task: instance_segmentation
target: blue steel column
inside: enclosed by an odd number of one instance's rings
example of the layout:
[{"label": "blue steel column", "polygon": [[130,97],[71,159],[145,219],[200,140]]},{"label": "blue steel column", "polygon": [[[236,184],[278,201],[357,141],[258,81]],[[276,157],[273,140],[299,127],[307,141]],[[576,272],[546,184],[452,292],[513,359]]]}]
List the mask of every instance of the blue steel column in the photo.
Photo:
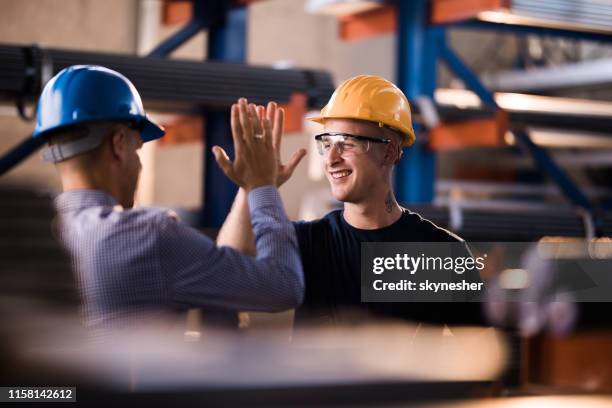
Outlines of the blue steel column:
[{"label": "blue steel column", "polygon": [[[234,153],[230,125],[230,118],[228,110],[209,110],[204,113],[205,127],[203,206],[201,221],[204,227],[217,228],[221,226],[228,213],[238,188],[223,174],[217,165],[211,151],[212,146],[217,145],[223,147],[232,160]],[[246,22],[247,12],[246,8],[227,9],[225,20],[220,24],[209,28],[208,35],[208,60],[245,63],[246,47]]]},{"label": "blue steel column", "polygon": [[[434,28],[428,28],[428,2],[424,0],[396,1],[398,23],[397,40],[397,84],[406,94],[409,100],[413,101],[420,96],[428,96],[432,98],[436,85],[436,44],[439,37],[443,34],[442,29]],[[425,144],[426,136],[425,129],[415,126],[417,140],[415,144],[404,151],[404,156],[396,169],[395,186],[397,198],[400,203],[429,202],[433,200],[434,194],[435,170],[435,157]]]}]

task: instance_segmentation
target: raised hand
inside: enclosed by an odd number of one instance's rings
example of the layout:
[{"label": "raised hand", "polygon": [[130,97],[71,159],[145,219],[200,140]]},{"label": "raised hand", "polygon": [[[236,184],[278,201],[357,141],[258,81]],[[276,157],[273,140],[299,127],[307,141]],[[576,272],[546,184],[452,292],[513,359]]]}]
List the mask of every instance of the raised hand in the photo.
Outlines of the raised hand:
[{"label": "raised hand", "polygon": [[275,102],[269,102],[265,110],[261,105],[257,110],[260,120],[264,120],[264,116],[272,125],[272,141],[274,149],[278,172],[277,185],[279,187],[290,178],[298,164],[306,154],[306,149],[300,149],[294,152],[287,163],[283,164],[281,161],[280,152],[281,141],[283,133],[284,119],[284,110],[278,107]]},{"label": "raised hand", "polygon": [[278,168],[276,154],[274,146],[272,124],[267,117],[260,118],[255,105],[249,104],[245,98],[241,98],[237,104],[232,105],[231,112],[231,127],[235,153],[235,157],[233,163],[229,158],[226,152],[219,146],[214,146],[212,150],[217,163],[228,178],[247,191],[265,185],[278,185]]}]

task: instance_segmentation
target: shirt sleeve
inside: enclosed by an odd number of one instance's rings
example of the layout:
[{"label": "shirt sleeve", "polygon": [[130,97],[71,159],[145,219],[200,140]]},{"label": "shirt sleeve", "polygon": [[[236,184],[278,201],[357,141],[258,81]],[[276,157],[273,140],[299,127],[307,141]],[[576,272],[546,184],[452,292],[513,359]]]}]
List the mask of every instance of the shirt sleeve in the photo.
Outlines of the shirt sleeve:
[{"label": "shirt sleeve", "polygon": [[211,239],[167,214],[162,219],[159,252],[161,267],[167,277],[167,293],[171,302],[178,306],[212,306],[237,310],[268,311],[280,311],[296,307],[303,301],[304,289],[304,280],[295,231],[284,210],[278,190],[270,185],[251,190],[248,197],[250,212],[257,251],[257,258],[242,254],[229,247],[217,247]]}]

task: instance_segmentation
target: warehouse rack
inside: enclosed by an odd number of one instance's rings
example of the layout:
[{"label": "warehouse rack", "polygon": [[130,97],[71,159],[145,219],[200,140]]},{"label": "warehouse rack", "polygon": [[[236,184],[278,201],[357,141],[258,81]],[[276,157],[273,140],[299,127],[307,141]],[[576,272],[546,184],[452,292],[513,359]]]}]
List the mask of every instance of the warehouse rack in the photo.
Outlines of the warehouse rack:
[{"label": "warehouse rack", "polygon": [[[533,143],[525,126],[526,116],[543,123],[551,124],[550,118],[556,116],[551,112],[541,116],[536,112],[518,112],[512,117],[504,116],[495,97],[447,43],[446,32],[449,28],[474,28],[490,30],[504,30],[518,35],[532,34],[607,42],[612,41],[612,26],[587,27],[588,16],[597,16],[604,12],[612,13],[612,5],[588,14],[579,21],[573,21],[572,16],[580,16],[576,10],[563,12],[562,7],[567,1],[544,1],[532,6],[520,1],[488,1],[417,0],[408,2],[398,1],[393,5],[397,35],[397,60],[398,84],[412,101],[425,97],[433,100],[436,87],[437,59],[443,61],[454,74],[465,83],[466,87],[476,93],[486,108],[491,112],[492,119],[497,125],[495,131],[505,134],[504,127],[512,131],[520,147],[534,159],[540,170],[555,181],[571,203],[586,210],[592,218],[595,225],[601,226],[601,211],[593,204],[573,181],[555,162],[546,150]],[[428,131],[421,126],[417,130],[424,142],[406,151],[407,158],[400,163],[396,179],[398,198],[401,202],[414,203],[432,202],[434,195],[435,169],[435,152],[428,148]],[[596,122],[603,120],[598,130],[608,133],[610,117],[588,118],[580,119],[575,116],[557,115],[557,119],[576,128],[591,130]],[[547,14],[553,20],[544,20],[541,15],[533,15],[538,7],[548,8]],[[595,2],[582,1],[588,6],[597,7]]]},{"label": "warehouse rack", "polygon": [[[245,65],[246,39],[246,7],[219,0],[193,1],[192,19],[185,27],[161,43],[145,58],[130,56],[6,45],[0,46],[0,99],[16,100],[20,115],[27,118],[24,107],[27,101],[36,98],[45,82],[62,69],[73,64],[98,64],[119,71],[131,80],[142,95],[148,109],[197,112],[203,116],[205,125],[205,141],[207,146],[220,145],[232,156],[233,152],[229,126],[229,106],[240,97],[246,97],[254,103],[264,103],[271,100],[286,104],[294,94],[305,94],[308,108],[321,108],[332,93],[334,87],[330,74],[324,71],[292,69],[277,69]],[[237,188],[225,177],[217,166],[210,149],[206,148],[204,162],[204,195],[201,222],[205,227],[219,227],[227,215]],[[169,54],[200,31],[208,29],[207,62],[200,62],[165,59]],[[29,137],[0,159],[0,174],[6,172],[42,145],[46,141]]]},{"label": "warehouse rack", "polygon": [[[398,83],[414,105],[420,142],[407,151],[396,172],[397,199],[405,203],[428,203],[434,199],[436,156],[429,143],[435,133],[420,114],[423,96],[433,102],[441,121],[440,128],[458,123],[488,120],[496,138],[503,138],[509,129],[517,142],[559,186],[571,203],[586,210],[598,226],[601,212],[545,151],[530,140],[529,127],[541,126],[566,130],[571,129],[607,134],[612,126],[612,108],[591,110],[585,101],[566,100],[566,104],[575,106],[575,112],[556,112],[534,96],[522,95],[524,101],[530,98],[542,108],[528,110],[510,107],[498,101],[499,94],[491,93],[447,43],[446,31],[453,27],[508,31],[518,34],[534,34],[607,41],[612,39],[610,27],[602,26],[587,29],[582,23],[604,11],[587,7],[571,14],[580,21],[568,21],[567,0],[542,1],[543,9],[556,11],[556,21],[544,21],[534,8],[524,2],[499,0],[458,2],[449,0],[413,0],[382,7],[392,8],[394,21],[392,25],[397,32]],[[294,92],[306,94],[309,108],[321,107],[334,89],[328,72],[308,70],[282,70],[244,65],[246,37],[246,2],[202,1],[193,0],[191,21],[151,52],[148,58],[18,46],[0,46],[0,65],[4,74],[0,81],[0,99],[16,100],[20,114],[27,116],[23,105],[40,93],[41,86],[49,77],[64,67],[75,63],[91,63],[104,65],[124,73],[139,89],[148,108],[198,112],[205,116],[206,145],[219,144],[232,154],[227,107],[238,97],[244,96],[259,104],[271,99],[286,103]],[[219,227],[229,209],[236,189],[216,166],[210,151],[206,148],[202,224],[208,227]],[[479,106],[467,108],[449,103],[438,103],[435,97],[438,58],[443,62],[482,100]],[[208,29],[207,53],[210,59],[205,62],[167,60],[166,56],[202,29]],[[30,138],[0,161],[0,172],[12,166],[42,142]]]},{"label": "warehouse rack", "polygon": [[278,69],[247,65],[239,63],[209,61],[205,62],[114,54],[109,54],[67,50],[34,46],[0,45],[0,68],[2,72],[0,79],[0,100],[11,101],[18,99],[33,102],[42,91],[41,87],[50,77],[68,66],[79,64],[97,64],[119,71],[133,82],[150,109],[195,112],[202,108],[227,108],[241,95],[256,103],[263,103],[273,99],[286,104],[294,92],[307,93],[310,107],[318,107],[324,105],[333,90],[333,84],[330,74],[324,71],[291,69]]}]

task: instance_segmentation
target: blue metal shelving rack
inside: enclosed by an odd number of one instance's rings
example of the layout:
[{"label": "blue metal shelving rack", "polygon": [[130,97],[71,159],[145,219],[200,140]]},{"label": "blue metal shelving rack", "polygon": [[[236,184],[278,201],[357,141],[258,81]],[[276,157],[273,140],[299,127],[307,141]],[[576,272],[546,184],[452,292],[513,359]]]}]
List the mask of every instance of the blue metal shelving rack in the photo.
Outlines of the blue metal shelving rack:
[{"label": "blue metal shelving rack", "polygon": [[[446,42],[446,30],[453,27],[492,30],[501,30],[520,35],[530,34],[605,42],[612,42],[612,35],[601,32],[586,31],[558,26],[545,27],[514,22],[509,23],[472,20],[438,25],[430,24],[430,9],[432,2],[428,0],[395,1],[397,20],[397,69],[398,85],[411,101],[424,97],[433,99],[436,86],[437,66],[438,59],[442,60],[454,74],[462,80],[468,88],[477,94],[484,106],[493,109],[498,108],[493,95],[482,83],[478,77],[461,59]],[[398,200],[404,203],[426,203],[433,201],[436,164],[435,153],[427,148],[427,131],[421,126],[416,126],[417,143],[406,152],[406,156],[397,169],[395,182]],[[544,149],[537,146],[530,140],[528,132],[521,129],[513,129],[521,148],[533,157],[539,169],[548,175],[559,187],[569,201],[588,212],[597,227],[600,212],[575,183]]]}]

